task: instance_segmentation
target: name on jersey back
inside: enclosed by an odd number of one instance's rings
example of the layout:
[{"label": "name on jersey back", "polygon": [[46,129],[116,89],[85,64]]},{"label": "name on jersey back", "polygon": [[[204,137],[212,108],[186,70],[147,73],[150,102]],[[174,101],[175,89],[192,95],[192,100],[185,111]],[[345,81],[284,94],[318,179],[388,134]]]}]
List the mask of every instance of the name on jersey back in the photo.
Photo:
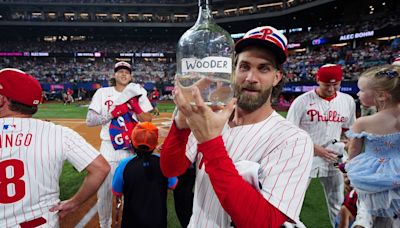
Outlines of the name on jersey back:
[{"label": "name on jersey back", "polygon": [[32,133],[27,133],[17,132],[19,133],[14,132],[11,132],[3,134],[0,135],[0,149],[4,148],[8,148],[15,147],[24,146],[26,147],[30,145],[32,141],[33,135],[32,137]]}]

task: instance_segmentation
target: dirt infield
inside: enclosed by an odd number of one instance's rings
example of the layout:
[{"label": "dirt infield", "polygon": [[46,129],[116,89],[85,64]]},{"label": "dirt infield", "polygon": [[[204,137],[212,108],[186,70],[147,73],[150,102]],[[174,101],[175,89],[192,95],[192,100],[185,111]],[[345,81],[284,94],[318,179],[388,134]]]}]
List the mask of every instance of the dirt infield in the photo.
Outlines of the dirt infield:
[{"label": "dirt infield", "polygon": [[[77,227],[99,227],[98,218],[97,212],[94,207],[96,203],[96,195],[90,199],[86,203],[77,210],[69,215],[60,222],[60,227],[64,228]],[[99,135],[101,128],[100,126],[96,127],[87,127],[84,119],[49,119],[49,121],[65,126],[69,127],[74,130],[81,134],[84,138],[96,148],[99,149],[101,141],[100,140]],[[161,113],[160,116],[153,117],[153,123],[159,128],[160,144],[164,140],[169,128],[171,117],[171,113]],[[113,217],[114,220],[114,214]]]}]

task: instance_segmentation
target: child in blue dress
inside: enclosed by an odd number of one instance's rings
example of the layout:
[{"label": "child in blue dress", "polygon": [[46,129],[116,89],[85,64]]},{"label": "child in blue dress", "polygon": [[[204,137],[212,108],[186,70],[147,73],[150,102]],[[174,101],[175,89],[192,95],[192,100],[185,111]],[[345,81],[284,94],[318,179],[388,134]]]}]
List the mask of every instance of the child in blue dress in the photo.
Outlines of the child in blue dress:
[{"label": "child in blue dress", "polygon": [[[351,139],[349,145],[349,159],[345,165],[345,169],[352,185],[358,194],[359,200],[363,202],[369,213],[376,218],[380,217],[384,217],[392,222],[392,227],[400,227],[400,181],[400,67],[391,65],[386,65],[378,67],[372,68],[361,75],[358,84],[360,91],[358,95],[362,105],[370,106],[375,105],[380,111],[373,115],[362,117],[357,119],[352,127],[346,134]],[[363,149],[364,152],[360,154]]]}]

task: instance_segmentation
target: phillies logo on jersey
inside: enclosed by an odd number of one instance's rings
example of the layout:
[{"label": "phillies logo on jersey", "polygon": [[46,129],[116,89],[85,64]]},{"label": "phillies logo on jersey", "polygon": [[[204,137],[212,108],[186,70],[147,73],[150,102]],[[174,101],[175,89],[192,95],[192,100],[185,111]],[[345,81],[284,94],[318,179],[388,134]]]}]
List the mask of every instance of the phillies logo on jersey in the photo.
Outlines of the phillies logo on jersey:
[{"label": "phillies logo on jersey", "polygon": [[107,110],[109,113],[111,106],[112,106],[114,102],[111,100],[106,100],[104,104],[105,105],[107,106]]},{"label": "phillies logo on jersey", "polygon": [[347,119],[336,112],[338,111],[331,111],[333,110],[328,111],[325,115],[320,113],[319,111],[314,109],[311,109],[307,111],[307,115],[310,117],[310,121],[327,122],[345,122],[346,120]]}]

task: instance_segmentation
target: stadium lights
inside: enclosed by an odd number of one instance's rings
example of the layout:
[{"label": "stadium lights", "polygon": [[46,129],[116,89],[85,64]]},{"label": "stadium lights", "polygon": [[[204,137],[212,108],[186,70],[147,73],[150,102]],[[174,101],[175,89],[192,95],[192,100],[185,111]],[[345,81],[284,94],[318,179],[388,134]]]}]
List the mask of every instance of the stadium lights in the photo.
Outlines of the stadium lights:
[{"label": "stadium lights", "polygon": [[189,16],[185,14],[175,14],[174,17],[181,18],[186,18]]},{"label": "stadium lights", "polygon": [[237,39],[241,38],[246,34],[244,33],[239,33],[235,34],[231,34],[231,36],[233,39]]},{"label": "stadium lights", "polygon": [[237,10],[235,9],[231,8],[233,9],[228,9],[224,10],[224,14],[225,13],[235,12]]},{"label": "stadium lights", "polygon": [[306,50],[306,48],[301,48],[303,49],[295,49],[292,51],[297,52],[305,52]]},{"label": "stadium lights", "polygon": [[[278,6],[282,6],[284,4],[281,2],[277,2],[279,3],[275,3],[265,4],[257,5],[257,8],[264,8],[269,7],[276,6],[280,5]],[[289,4],[289,1],[288,2]]]},{"label": "stadium lights", "polygon": [[342,47],[348,45],[348,43],[340,43],[336,44],[332,44],[333,47]]},{"label": "stadium lights", "polygon": [[243,7],[239,8],[239,10],[244,11],[245,10],[249,10],[253,9],[253,6],[249,6],[247,7]]},{"label": "stadium lights", "polygon": [[377,38],[377,40],[382,40],[380,41],[387,40],[392,40],[396,38],[400,38],[400,35],[396,35],[396,36],[385,37]]}]

